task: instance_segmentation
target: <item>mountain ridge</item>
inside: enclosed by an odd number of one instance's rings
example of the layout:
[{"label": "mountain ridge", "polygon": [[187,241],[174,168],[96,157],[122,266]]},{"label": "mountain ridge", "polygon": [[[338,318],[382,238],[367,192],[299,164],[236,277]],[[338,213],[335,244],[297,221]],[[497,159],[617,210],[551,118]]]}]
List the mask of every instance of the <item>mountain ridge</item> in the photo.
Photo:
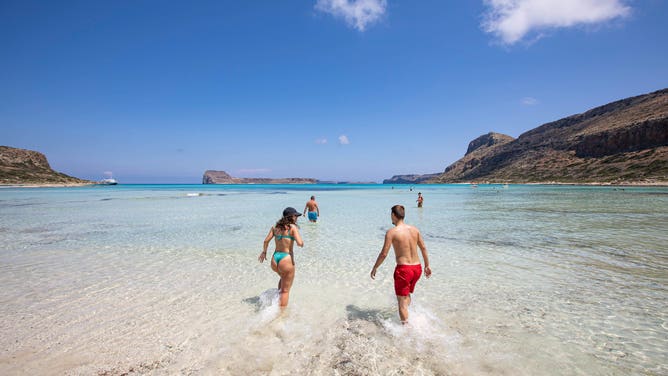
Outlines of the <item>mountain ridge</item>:
[{"label": "mountain ridge", "polygon": [[424,183],[453,183],[476,182],[511,183],[618,184],[668,184],[668,88],[615,101],[586,111],[544,124],[523,133],[517,138],[491,132],[472,141],[464,157],[447,166],[443,172],[420,181]]},{"label": "mountain ridge", "polygon": [[0,185],[34,185],[41,186],[48,185],[61,186],[94,184],[94,182],[70,176],[56,171],[52,169],[45,155],[36,151],[5,146],[0,146]]}]

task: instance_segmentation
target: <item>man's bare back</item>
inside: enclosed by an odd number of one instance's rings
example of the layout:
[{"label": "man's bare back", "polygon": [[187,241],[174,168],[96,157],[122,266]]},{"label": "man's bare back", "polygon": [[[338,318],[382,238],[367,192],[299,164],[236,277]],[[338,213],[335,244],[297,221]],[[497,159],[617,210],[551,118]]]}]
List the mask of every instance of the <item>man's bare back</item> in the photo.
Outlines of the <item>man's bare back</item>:
[{"label": "man's bare back", "polygon": [[411,265],[420,264],[420,260],[417,251],[417,246],[421,243],[421,249],[424,249],[424,244],[419,230],[413,226],[403,223],[389,230],[387,236],[389,236],[395,255],[397,265]]},{"label": "man's bare back", "polygon": [[311,200],[306,203],[306,208],[307,206],[308,211],[316,211],[318,208],[317,202],[315,200]]},{"label": "man's bare back", "polygon": [[387,231],[382,249],[371,272],[371,278],[375,280],[375,275],[378,268],[387,256],[391,246],[394,250],[397,265],[416,265],[420,264],[420,259],[417,252],[417,248],[419,247],[423,257],[425,266],[425,276],[430,277],[431,273],[427,249],[423,239],[419,230],[415,227],[404,223],[403,216],[404,210],[403,206],[395,205],[401,207],[401,216],[397,217],[393,212],[391,215],[392,222],[395,227]]}]

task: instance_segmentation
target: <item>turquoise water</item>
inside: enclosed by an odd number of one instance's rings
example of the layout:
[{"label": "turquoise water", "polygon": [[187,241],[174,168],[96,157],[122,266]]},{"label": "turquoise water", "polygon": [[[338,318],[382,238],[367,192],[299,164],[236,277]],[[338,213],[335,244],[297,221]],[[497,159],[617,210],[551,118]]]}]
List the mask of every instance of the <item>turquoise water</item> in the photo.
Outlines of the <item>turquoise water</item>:
[{"label": "turquoise water", "polygon": [[[453,185],[425,186],[340,185],[312,186],[121,185],[104,187],[0,189],[0,350],[0,374],[308,374],[589,375],[668,374],[668,188],[589,187]],[[421,229],[430,254],[433,276],[419,281],[413,299],[410,329],[399,325],[392,282],[393,258],[389,256],[373,281],[368,277],[390,224],[389,208],[396,203],[407,206],[406,222]],[[316,195],[323,214],[316,225],[299,219],[305,247],[296,251],[296,276],[288,310],[280,316],[275,302],[277,278],[268,265],[256,262],[265,235],[287,205],[301,211],[311,194]],[[414,207],[418,190],[425,196],[424,209]]]}]

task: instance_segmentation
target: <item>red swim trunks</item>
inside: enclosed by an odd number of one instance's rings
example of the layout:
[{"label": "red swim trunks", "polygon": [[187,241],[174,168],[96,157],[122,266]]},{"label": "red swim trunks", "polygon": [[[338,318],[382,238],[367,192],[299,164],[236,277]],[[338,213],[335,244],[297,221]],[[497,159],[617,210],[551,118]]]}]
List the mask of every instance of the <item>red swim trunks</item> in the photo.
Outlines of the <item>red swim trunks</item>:
[{"label": "red swim trunks", "polygon": [[394,276],[394,281],[395,291],[396,295],[401,296],[407,296],[413,292],[416,284],[420,277],[422,273],[422,268],[420,263],[415,265],[397,265],[395,269]]}]

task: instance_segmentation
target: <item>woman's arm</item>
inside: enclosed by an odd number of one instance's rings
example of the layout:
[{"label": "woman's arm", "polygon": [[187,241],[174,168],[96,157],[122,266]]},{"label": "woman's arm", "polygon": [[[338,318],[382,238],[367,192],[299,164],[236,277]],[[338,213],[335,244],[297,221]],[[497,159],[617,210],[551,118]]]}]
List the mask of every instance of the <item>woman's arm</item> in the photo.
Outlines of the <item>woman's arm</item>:
[{"label": "woman's arm", "polygon": [[303,247],[304,243],[299,232],[299,230],[297,226],[295,225],[291,225],[291,230],[295,231],[293,236],[295,239],[295,241],[299,247]]},{"label": "woman's arm", "polygon": [[263,246],[263,252],[259,255],[258,259],[261,263],[266,259],[266,255],[269,243],[274,236],[274,228],[272,227],[269,231],[269,232],[264,241]]}]

